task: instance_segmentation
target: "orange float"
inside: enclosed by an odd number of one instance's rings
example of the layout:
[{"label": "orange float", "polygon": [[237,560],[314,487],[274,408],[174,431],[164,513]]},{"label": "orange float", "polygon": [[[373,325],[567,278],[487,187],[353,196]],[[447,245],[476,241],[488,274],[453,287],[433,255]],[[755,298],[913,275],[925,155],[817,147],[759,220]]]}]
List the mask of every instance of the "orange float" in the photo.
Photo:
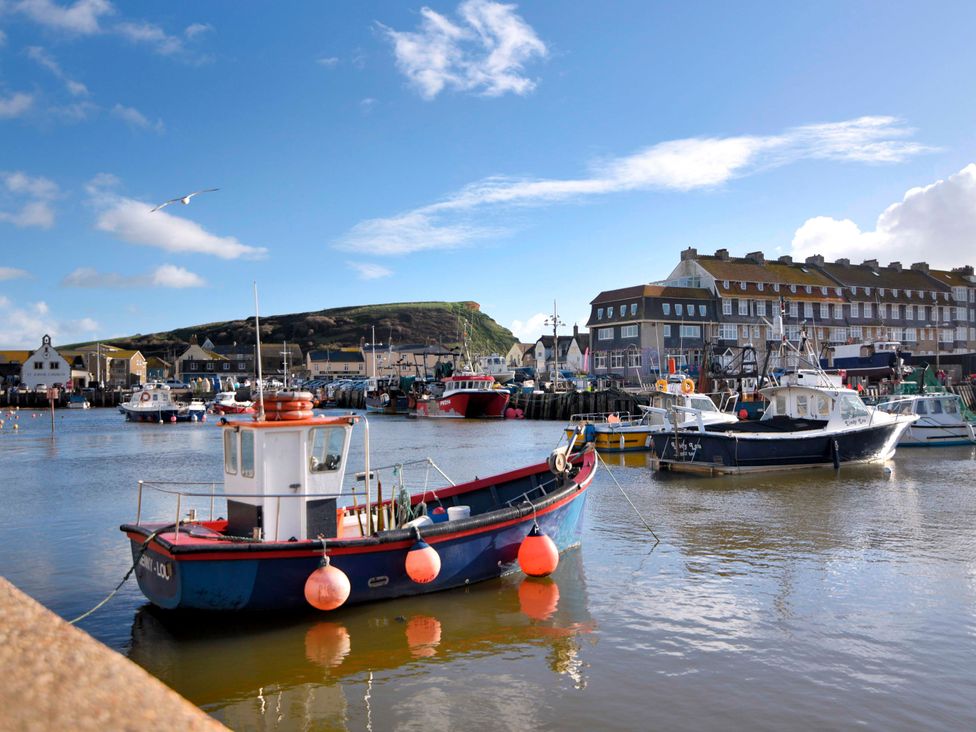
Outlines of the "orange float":
[{"label": "orange float", "polygon": [[351,589],[350,581],[343,571],[331,565],[327,554],[323,559],[320,567],[310,574],[305,583],[304,592],[307,602],[317,609],[326,611],[338,608],[348,599]]},{"label": "orange float", "polygon": [[433,581],[438,576],[441,566],[440,558],[435,549],[419,538],[407,554],[405,565],[407,575],[415,582],[425,584]]},{"label": "orange float", "polygon": [[543,577],[552,573],[558,565],[559,558],[558,549],[553,540],[542,532],[537,523],[534,523],[532,528],[521,544],[518,551],[518,562],[523,572],[531,577]]}]

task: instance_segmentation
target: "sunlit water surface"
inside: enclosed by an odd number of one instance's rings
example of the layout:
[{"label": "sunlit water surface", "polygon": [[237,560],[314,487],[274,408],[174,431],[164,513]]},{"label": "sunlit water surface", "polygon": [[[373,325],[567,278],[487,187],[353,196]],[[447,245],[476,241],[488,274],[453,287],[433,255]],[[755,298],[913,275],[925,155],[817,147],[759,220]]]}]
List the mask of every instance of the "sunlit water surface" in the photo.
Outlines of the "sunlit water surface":
[{"label": "sunlit water surface", "polygon": [[[515,575],[456,591],[321,614],[233,619],[162,612],[147,605],[134,582],[80,626],[127,656],[234,729],[639,729],[682,730],[885,729],[976,729],[976,460],[968,447],[936,451],[902,450],[890,464],[744,478],[709,479],[652,473],[643,454],[608,458],[615,477],[662,541],[658,546],[605,470],[589,490],[582,548],[564,555],[552,581],[530,582]],[[47,417],[24,412],[0,429],[0,470],[5,523],[0,539],[0,573],[62,616],[74,617],[101,600],[129,568],[130,552],[117,526],[135,516],[138,479],[220,481],[219,430],[212,424],[126,424],[114,410],[58,413],[54,440]],[[374,465],[432,456],[455,481],[486,475],[542,460],[561,435],[557,423],[420,421],[383,417],[371,419]],[[147,496],[143,514],[161,519],[175,515],[171,500]],[[408,477],[422,485],[426,472],[415,470]]]}]

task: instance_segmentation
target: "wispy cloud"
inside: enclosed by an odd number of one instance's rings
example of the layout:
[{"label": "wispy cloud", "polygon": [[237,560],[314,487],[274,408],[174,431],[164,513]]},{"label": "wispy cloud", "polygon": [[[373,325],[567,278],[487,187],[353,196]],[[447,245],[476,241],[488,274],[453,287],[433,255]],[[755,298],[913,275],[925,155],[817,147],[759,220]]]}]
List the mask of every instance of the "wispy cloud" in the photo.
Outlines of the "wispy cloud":
[{"label": "wispy cloud", "polygon": [[184,30],[184,36],[189,39],[191,39],[203,34],[211,32],[215,29],[210,24],[200,23],[193,23]]},{"label": "wispy cloud", "polygon": [[0,95],[0,119],[7,119],[19,117],[29,110],[32,106],[34,102],[34,95],[22,92],[16,92],[5,97]]},{"label": "wispy cloud", "polygon": [[534,31],[515,11],[518,6],[483,0],[466,0],[456,9],[460,21],[456,23],[426,6],[420,10],[422,18],[418,32],[397,31],[379,24],[380,29],[392,43],[397,65],[425,99],[432,99],[446,88],[478,92],[486,96],[500,96],[509,92],[521,95],[527,94],[535,88],[535,82],[524,75],[524,64],[536,57],[546,57],[547,48]]},{"label": "wispy cloud", "polygon": [[99,326],[97,322],[88,317],[73,319],[57,318],[43,300],[23,306],[15,306],[7,299],[0,296],[0,342],[14,348],[34,348],[39,346],[44,335],[50,335],[55,342],[59,340],[82,340],[95,333]]},{"label": "wispy cloud", "polygon": [[30,176],[21,171],[5,172],[0,170],[0,182],[6,191],[0,198],[0,222],[10,223],[20,228],[36,227],[41,228],[50,228],[54,223],[55,215],[50,202],[59,195],[59,188],[52,180],[39,176]]},{"label": "wispy cloud", "polygon": [[9,4],[12,9],[21,13],[40,25],[48,28],[79,35],[92,35],[102,31],[101,19],[113,14],[116,10],[108,0],[78,0],[67,5],[61,5],[51,0],[15,0]]},{"label": "wispy cloud", "polygon": [[337,66],[339,62],[339,58],[333,56],[331,57],[322,57],[315,60],[317,64],[327,68],[333,68]]},{"label": "wispy cloud", "polygon": [[838,220],[828,216],[811,217],[798,228],[792,241],[792,254],[798,258],[819,254],[830,260],[842,257],[853,260],[876,258],[883,262],[895,260],[904,263],[925,261],[934,266],[946,268],[967,264],[976,264],[973,247],[976,236],[976,163],[971,163],[955,174],[931,184],[907,190],[901,201],[889,205],[879,216],[873,230],[862,231],[857,224],[849,219]]},{"label": "wispy cloud", "polygon": [[165,126],[161,119],[158,119],[154,122],[150,121],[145,115],[136,108],[130,107],[117,103],[111,110],[111,114],[132,127],[161,133],[165,130]]},{"label": "wispy cloud", "polygon": [[73,79],[66,74],[54,57],[43,48],[38,46],[31,46],[26,49],[27,56],[49,71],[64,84],[72,96],[87,96],[88,90],[84,84]]},{"label": "wispy cloud", "polygon": [[435,203],[389,217],[360,221],[336,245],[342,249],[387,254],[402,254],[425,249],[453,248],[499,233],[497,227],[477,223],[476,216],[487,216],[502,206],[538,206],[638,190],[689,191],[717,187],[733,179],[806,159],[815,159],[867,163],[896,163],[933,149],[909,139],[914,132],[896,118],[875,116],[838,122],[794,127],[778,135],[680,139],[658,143],[626,156],[597,161],[591,165],[589,175],[571,179],[492,177],[475,182]]},{"label": "wispy cloud", "polygon": [[196,223],[163,210],[151,212],[154,204],[128,198],[114,193],[109,190],[117,184],[117,179],[107,174],[101,174],[86,186],[93,205],[100,211],[96,221],[96,228],[130,244],[154,247],[170,252],[206,254],[225,259],[249,258],[254,259],[263,258],[267,253],[267,249],[243,244],[234,237],[215,235]]},{"label": "wispy cloud", "polygon": [[367,280],[377,279],[387,277],[392,275],[393,271],[388,268],[374,263],[347,261],[346,265],[358,273],[360,279]]},{"label": "wispy cloud", "polygon": [[28,277],[29,273],[26,271],[21,269],[9,267],[0,267],[0,281],[3,281]]},{"label": "wispy cloud", "polygon": [[147,274],[131,275],[124,275],[116,273],[101,273],[92,268],[78,268],[66,276],[61,283],[64,287],[95,289],[114,289],[159,287],[180,289],[206,286],[206,282],[202,277],[184,268],[167,264],[159,267]]}]

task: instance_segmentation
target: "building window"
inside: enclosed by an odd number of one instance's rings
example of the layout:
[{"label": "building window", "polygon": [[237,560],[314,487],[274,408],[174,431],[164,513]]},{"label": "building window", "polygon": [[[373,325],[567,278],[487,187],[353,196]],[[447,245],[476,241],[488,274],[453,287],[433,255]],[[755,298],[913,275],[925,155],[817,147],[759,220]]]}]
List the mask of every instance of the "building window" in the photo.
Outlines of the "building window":
[{"label": "building window", "polygon": [[706,315],[706,305],[700,304],[698,307],[700,317],[705,317]]},{"label": "building window", "polygon": [[760,282],[758,283],[757,284],[757,290],[759,291],[763,291],[764,289],[764,283]]},{"label": "building window", "polygon": [[35,370],[43,370],[44,368],[44,363],[40,361],[38,362],[34,362],[33,366]]},{"label": "building window", "polygon": [[623,368],[624,358],[623,352],[618,351],[614,351],[610,353],[610,368],[613,369]]},{"label": "building window", "polygon": [[808,294],[812,294],[812,286],[808,285],[806,285],[805,288],[805,292]]},{"label": "building window", "polygon": [[795,301],[791,301],[789,305],[789,315],[792,317],[798,317],[798,303]]},{"label": "building window", "polygon": [[59,370],[60,367],[58,362],[50,362],[50,369],[53,370]]},{"label": "building window", "polygon": [[915,306],[911,305],[907,305],[905,309],[905,320],[913,320],[915,317]]},{"label": "building window", "polygon": [[747,288],[747,283],[744,281],[740,281],[739,284],[741,290],[746,290]]},{"label": "building window", "polygon": [[728,288],[729,290],[729,282],[728,280],[724,280],[723,283],[723,288],[727,290]]},{"label": "building window", "polygon": [[670,324],[666,324],[664,325],[663,326],[663,338],[667,338],[671,337],[671,328]]},{"label": "building window", "polygon": [[754,325],[752,328],[752,337],[753,341],[758,341],[760,337],[760,326]]},{"label": "building window", "polygon": [[723,315],[732,315],[732,304],[730,299],[722,299],[722,309]]},{"label": "building window", "polygon": [[594,370],[605,370],[607,361],[606,352],[595,352],[593,362]]},{"label": "building window", "polygon": [[613,328],[602,328],[598,330],[598,340],[612,340],[613,336]]},{"label": "building window", "polygon": [[614,307],[610,305],[607,309],[607,315],[608,319],[613,318],[614,314]]},{"label": "building window", "polygon": [[866,287],[864,288],[865,292],[865,295],[870,296],[871,294],[871,289],[870,287]]},{"label": "building window", "polygon": [[597,317],[598,321],[603,319],[604,310],[602,307],[597,309]]},{"label": "building window", "polygon": [[834,319],[843,319],[843,308],[842,304],[834,304]]},{"label": "building window", "polygon": [[[965,320],[966,318],[967,309],[964,307],[958,307],[958,306],[954,308],[955,312],[954,320]],[[56,364],[52,364],[52,368],[56,368]]]},{"label": "building window", "polygon": [[851,339],[858,342],[862,340],[862,330],[861,326],[853,326],[849,328],[849,334]]},{"label": "building window", "polygon": [[906,342],[913,343],[917,341],[917,333],[915,328],[906,328],[904,332],[905,340]]},{"label": "building window", "polygon": [[813,304],[812,302],[804,302],[804,318],[813,318],[814,313]]},{"label": "building window", "polygon": [[640,351],[627,351],[627,364],[628,368],[641,368],[642,364],[642,355]]},{"label": "building window", "polygon": [[719,325],[719,332],[718,337],[722,340],[737,340],[737,326],[734,324],[728,324],[724,323]]},{"label": "building window", "polygon": [[680,334],[682,338],[701,338],[701,327],[698,325],[680,325]]},{"label": "building window", "polygon": [[835,343],[842,343],[846,342],[847,338],[847,332],[846,328],[836,327],[830,329],[830,340]]},{"label": "building window", "polygon": [[675,306],[675,312],[677,316],[683,316],[684,312],[683,304],[681,303],[676,303]]},{"label": "building window", "polygon": [[748,316],[750,308],[749,307],[749,300],[743,299],[738,300],[738,314],[741,316]]},{"label": "building window", "polygon": [[796,293],[797,289],[797,287],[795,284],[791,284],[790,287],[791,294],[792,293]]},{"label": "building window", "polygon": [[780,291],[780,287],[779,283],[775,283],[774,282],[773,287],[774,292],[778,292]]},{"label": "building window", "polygon": [[638,337],[638,325],[628,325],[626,326],[622,326],[620,336],[622,338],[634,338]]},{"label": "building window", "polygon": [[878,288],[878,293],[880,297],[884,297],[885,295],[885,288]]},{"label": "building window", "polygon": [[856,301],[851,301],[850,306],[850,313],[851,317],[859,317],[859,303]]},{"label": "building window", "polygon": [[766,316],[766,300],[757,300],[755,303],[755,316]]},{"label": "building window", "polygon": [[670,303],[664,302],[666,303],[662,303],[662,310],[664,315],[670,315],[671,311],[671,307]]},{"label": "building window", "polygon": [[637,303],[632,303],[630,307],[630,313],[632,317],[636,316],[638,307]]},{"label": "building window", "polygon": [[820,316],[821,320],[829,319],[829,304],[825,303],[820,303]]},{"label": "building window", "polygon": [[863,309],[863,318],[867,319],[871,318],[873,310],[872,303],[865,301]]},{"label": "building window", "polygon": [[224,363],[223,366],[223,370],[228,371],[230,370],[231,364],[229,363]]}]

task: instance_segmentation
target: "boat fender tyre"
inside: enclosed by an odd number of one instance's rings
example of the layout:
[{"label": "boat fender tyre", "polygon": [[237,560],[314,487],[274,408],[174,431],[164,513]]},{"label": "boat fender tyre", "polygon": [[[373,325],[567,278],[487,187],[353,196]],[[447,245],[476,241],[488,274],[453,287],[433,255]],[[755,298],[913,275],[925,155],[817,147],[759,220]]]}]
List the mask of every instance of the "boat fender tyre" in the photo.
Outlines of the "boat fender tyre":
[{"label": "boat fender tyre", "polygon": [[657,380],[655,384],[657,390],[662,392],[667,391],[668,381],[662,378]]},{"label": "boat fender tyre", "polygon": [[681,390],[683,394],[692,394],[695,390],[695,386],[693,381],[688,378],[684,378],[681,383]]}]

